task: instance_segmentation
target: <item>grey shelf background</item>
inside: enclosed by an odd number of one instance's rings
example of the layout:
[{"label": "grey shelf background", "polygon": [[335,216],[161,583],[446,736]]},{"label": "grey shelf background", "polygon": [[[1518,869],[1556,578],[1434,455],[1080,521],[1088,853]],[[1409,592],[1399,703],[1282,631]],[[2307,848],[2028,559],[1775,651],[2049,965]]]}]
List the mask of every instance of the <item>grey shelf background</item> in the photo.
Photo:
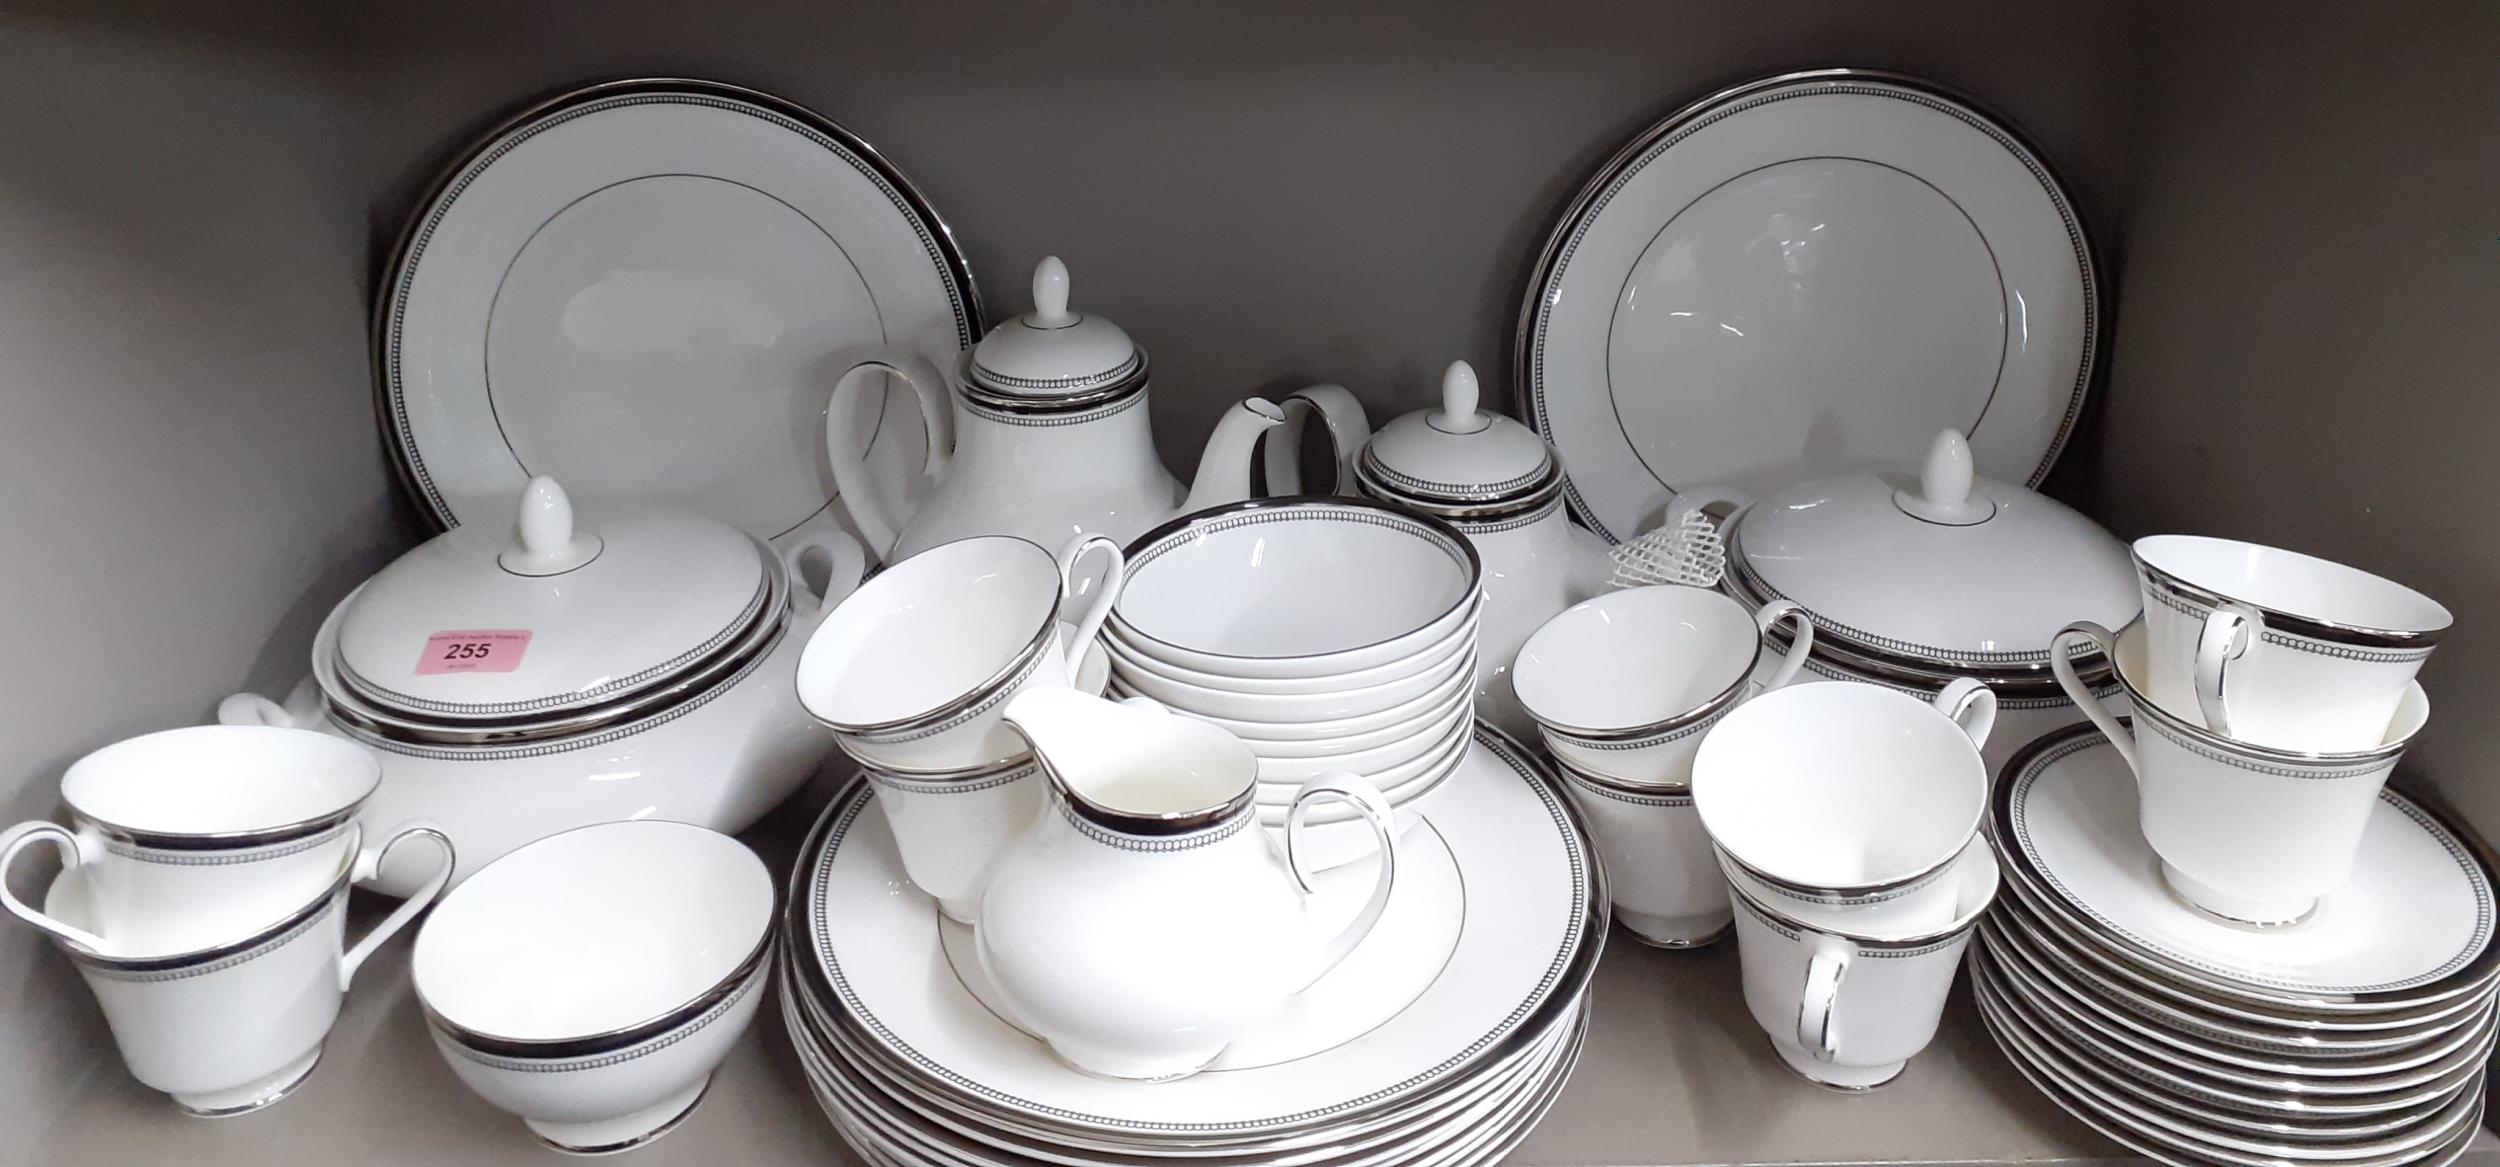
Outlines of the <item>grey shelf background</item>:
[{"label": "grey shelf background", "polygon": [[[2500,530],[2481,516],[2500,489],[2500,392],[2500,226],[2500,16],[2486,0],[2376,3],[1735,0],[1002,2],[551,0],[23,0],[0,7],[0,541],[0,822],[52,813],[61,768],[116,737],[203,719],[227,690],[290,685],[322,611],[421,534],[375,438],[366,332],[370,287],[411,204],[465,140],[535,94],[602,77],[683,73],[748,83],[817,107],[871,141],[923,187],[965,244],[996,315],[1020,309],[1026,271],[1047,250],[1070,260],[1083,304],[1120,320],[1155,353],[1157,436],[1182,467],[1227,400],[1325,378],[1349,384],[1381,416],[1423,403],[1450,357],[1474,360],[1499,404],[1524,267],[1567,197],[1625,137],[1697,94],[1763,73],[1841,63],[1902,70],[1966,91],[2022,127],[2063,172],[2102,249],[2113,307],[2102,385],[2049,489],[2128,536],[2171,528],[2236,534],[2369,564],[2441,595],[2465,618],[2423,676],[2443,711],[2398,778],[2457,807],[2488,836],[2500,826],[2500,722],[2471,715],[2500,694]],[[1621,949],[1603,973],[1601,1031],[1576,1083],[1522,1161],[1595,1164],[1940,1157],[2093,1158],[2110,1152],[2014,1086],[1962,1022],[1883,1104],[1798,1093],[1745,1038],[1718,955],[1681,959]],[[178,1123],[129,1084],[77,977],[24,927],[0,931],[0,1165],[169,1158],[270,1162],[298,1149],[381,1163],[493,1159],[519,1143],[431,1061],[394,964],[372,965],[323,1076],[286,1108],[224,1126]],[[833,1153],[822,1123],[788,1120],[798,1098],[786,1050],[761,1037],[741,1053],[704,1116],[645,1157],[794,1161]]]}]

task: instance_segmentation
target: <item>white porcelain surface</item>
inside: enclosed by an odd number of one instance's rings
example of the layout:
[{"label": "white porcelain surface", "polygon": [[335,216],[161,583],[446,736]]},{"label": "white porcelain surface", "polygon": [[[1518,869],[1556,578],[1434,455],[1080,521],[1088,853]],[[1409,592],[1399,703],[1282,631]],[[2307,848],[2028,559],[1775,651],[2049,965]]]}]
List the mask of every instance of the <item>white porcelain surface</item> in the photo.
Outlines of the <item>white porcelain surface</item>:
[{"label": "white porcelain surface", "polygon": [[1472,657],[1478,626],[1472,619],[1454,627],[1440,640],[1390,664],[1343,673],[1300,678],[1228,678],[1147,660],[1108,634],[1103,638],[1122,683],[1177,708],[1248,722],[1294,725],[1371,715],[1413,702],[1458,675],[1472,673]]},{"label": "white porcelain surface", "polygon": [[[1153,449],[1146,387],[1112,393],[1118,383],[1143,374],[1143,358],[1114,325],[1088,314],[1067,312],[1066,270],[1054,257],[1045,259],[1035,276],[1036,313],[1001,324],[983,343],[988,356],[938,362],[923,352],[878,350],[862,353],[832,386],[823,448],[836,452],[866,449],[861,434],[869,416],[861,406],[889,379],[908,389],[918,408],[918,426],[903,412],[885,423],[924,430],[929,450],[917,498],[899,506],[877,494],[875,468],[859,457],[836,453],[830,461],[846,510],[872,549],[890,564],[947,542],[980,535],[1012,535],[1054,546],[1081,532],[1102,532],[1123,543],[1172,516],[1249,497],[1251,466],[1261,434],[1285,420],[1279,407],[1253,397],[1226,411],[1202,453],[1186,496]],[[1020,404],[1016,410],[985,404],[961,384],[968,376],[988,394],[1009,396]],[[1011,367],[984,373],[975,361],[996,359]],[[1105,367],[1122,346],[1131,349],[1128,363]],[[1113,394],[1095,405],[1080,399],[1097,389]],[[1036,318],[1068,321],[1063,327],[1036,328]],[[1050,403],[1026,409],[1021,401]]]},{"label": "white porcelain surface", "polygon": [[1333,771],[1344,771],[1367,777],[1395,772],[1401,767],[1443,752],[1471,732],[1474,720],[1471,702],[1460,700],[1448,704],[1418,730],[1390,744],[1359,751],[1328,754],[1258,754],[1258,773],[1263,782],[1298,781]]},{"label": "white porcelain surface", "polygon": [[[1863,470],[1788,486],[1745,509],[1734,521],[1732,544],[1744,590],[1759,599],[1791,599],[1809,610],[1829,648],[1907,662],[1929,670],[2002,671],[2045,665],[2050,640],[2064,625],[2083,618],[2121,627],[2138,611],[2137,588],[2124,545],[2088,517],[2020,485],[1974,475],[1969,444],[1958,430],[1945,430],[1928,447],[1925,462],[1905,470]],[[1890,461],[1909,465],[1912,446]]]},{"label": "white porcelain surface", "polygon": [[[336,866],[331,884],[285,914],[251,929],[222,936],[212,946],[176,956],[127,962],[62,946],[95,995],[129,1072],[142,1084],[171,1096],[178,1107],[195,1115],[220,1116],[258,1109],[286,1097],[312,1072],[353,976],[365,959],[434,901],[452,871],[451,853],[439,834],[431,834],[434,847],[409,848],[429,862],[429,876],[411,897],[349,946],[345,940],[349,883],[371,875],[370,859]],[[67,870],[55,879],[45,899],[45,913],[87,930],[96,927],[83,870]]]},{"label": "white porcelain surface", "polygon": [[[2233,739],[2278,749],[2317,752],[2352,752],[2371,749],[2387,739],[2414,677],[2451,621],[2449,610],[2418,591],[2348,566],[2287,550],[2200,536],[2162,535],[2138,540],[2134,546],[2149,636],[2143,685],[2164,707]],[[2339,626],[2332,636],[2296,622]]]},{"label": "white porcelain surface", "polygon": [[[1315,778],[1295,798],[1280,849],[1259,829],[1249,800],[1257,779],[1256,756],[1222,730],[1153,707],[1046,689],[1018,696],[1005,713],[1048,771],[1051,805],[1000,853],[980,906],[979,959],[1013,1019],[1044,1037],[1055,1054],[1087,1073],[1150,1081],[1195,1073],[1351,953],[1378,921],[1396,876],[1397,836],[1388,805],[1370,785],[1347,773]],[[1296,854],[1306,806],[1323,801],[1348,802],[1364,811],[1383,857],[1366,906],[1349,922],[1316,923],[1308,868]]]},{"label": "white porcelain surface", "polygon": [[1688,107],[1628,147],[1579,197],[1548,247],[1523,312],[1522,392],[1539,430],[1553,440],[1570,469],[1580,513],[1616,542],[1651,527],[1674,492],[1702,483],[1729,483],[1759,495],[1786,483],[1913,454],[1948,425],[1970,434],[1979,473],[2004,481],[2035,484],[2053,463],[2087,392],[2099,314],[2088,246],[2064,194],[2010,134],[1963,104],[1891,78],[1833,70],[1752,82]]},{"label": "white porcelain surface", "polygon": [[[1121,587],[1121,553],[1101,536],[1079,535],[1058,554],[1012,536],[978,536],[949,543],[887,569],[835,607],[811,637],[796,674],[799,699],[811,715],[833,728],[844,749],[862,762],[893,772],[929,774],[989,767],[1020,756],[1025,747],[999,715],[1012,695],[1033,688],[1068,687],[1082,661],[1083,652]],[[1106,559],[1097,577],[1077,571],[1079,560],[1097,551]],[[1062,614],[1071,617],[1072,633],[1059,634]]]},{"label": "white porcelain surface", "polygon": [[1993,858],[1982,847],[1975,852],[1983,864],[1979,877],[1956,882],[1958,897],[1943,928],[1910,940],[1879,939],[1808,925],[1738,892],[1734,897],[1746,1004],[1785,1064],[1809,1080],[1845,1089],[1869,1089],[1888,1083],[1931,1042],[1974,926],[1996,895],[1998,880]]},{"label": "white porcelain surface", "polygon": [[995,771],[932,779],[890,774],[869,768],[865,772],[895,840],[905,871],[914,886],[931,896],[949,918],[967,923],[977,923],[981,896],[991,868],[1005,847],[1033,823],[1046,801],[1046,782],[1037,762],[1028,761]]},{"label": "white porcelain surface", "polygon": [[8,872],[19,852],[44,844],[82,875],[82,925],[49,918],[0,884],[0,905],[38,927],[96,951],[124,956],[172,955],[207,947],[262,927],[307,903],[359,854],[361,841],[353,814],[380,782],[380,767],[369,753],[331,737],[302,730],[256,726],[193,726],[126,739],[81,758],[63,776],[60,792],[73,824],[67,829],[39,819],[0,831],[0,875]]},{"label": "white porcelain surface", "polygon": [[[1393,767],[1377,768],[1362,776],[1373,783],[1394,806],[1400,806],[1438,784],[1461,765],[1466,754],[1472,750],[1472,734],[1455,731],[1429,751]],[[1263,759],[1256,803],[1264,810],[1274,810],[1288,803],[1306,776],[1300,773],[1308,765],[1299,765],[1288,759],[1271,763]],[[1330,822],[1349,816],[1333,807],[1313,811],[1315,821]]]},{"label": "white porcelain surface", "polygon": [[2254,749],[2217,737],[2156,706],[2145,690],[2152,669],[2147,655],[2149,626],[2138,623],[2114,640],[2097,626],[2077,625],[2072,640],[2091,643],[2116,662],[2136,716],[2131,730],[2091,700],[2062,658],[2057,675],[2136,775],[2143,837],[2161,857],[2165,880],[2188,901],[2232,919],[2272,925],[2297,919],[2345,884],[2380,791],[2408,743],[2428,720],[2428,700],[2414,683],[2378,748],[2362,754],[2302,755]]},{"label": "white porcelain surface", "polygon": [[1202,513],[1131,546],[1129,578],[1111,617],[1109,634],[1137,655],[1223,676],[1315,677],[1361,669],[1412,656],[1472,619],[1480,582],[1478,562],[1463,537],[1443,525],[1379,504],[1347,499],[1266,500]]},{"label": "white porcelain surface", "polygon": [[[1767,605],[1755,614],[1723,594],[1676,584],[1612,591],[1573,606],[1547,621],[1519,650],[1512,681],[1524,707],[1557,757],[1597,774],[1646,785],[1685,785],[1703,736],[1718,717],[1754,691],[1779,688],[1791,681],[1810,654],[1814,633],[1793,603]],[[1787,619],[1796,638],[1757,688],[1752,682],[1769,627]]]},{"label": "white porcelain surface", "polygon": [[[1341,752],[1384,744],[1432,724],[1448,711],[1454,701],[1472,700],[1472,670],[1460,666],[1471,662],[1461,659],[1434,673],[1440,681],[1421,694],[1381,710],[1348,717],[1301,720],[1281,719],[1247,719],[1219,716],[1188,707],[1182,710],[1227,730],[1265,756],[1273,750],[1286,755],[1297,751],[1280,747],[1316,746],[1303,752]],[[1166,690],[1198,698],[1211,695],[1165,686]],[[1132,687],[1124,676],[1123,687]]]},{"label": "white porcelain surface", "polygon": [[1661,947],[1688,947],[1715,941],[1725,934],[1732,920],[1728,889],[1689,793],[1677,790],[1635,791],[1585,777],[1565,767],[1561,772],[1567,794],[1580,811],[1605,864],[1614,917],[1642,942]]},{"label": "white porcelain surface", "polygon": [[1390,421],[1368,440],[1357,468],[1366,488],[1377,496],[1432,506],[1506,501],[1537,489],[1553,476],[1557,459],[1545,440],[1515,420],[1482,408],[1478,374],[1462,359],[1444,368],[1439,407],[1410,412]]},{"label": "white porcelain surface", "polygon": [[690,1109],[762,998],[775,896],[771,875],[743,844],[705,828],[655,819],[601,824],[561,833],[519,849],[476,872],[438,906],[418,937],[410,971],[436,1046],[456,1076],[487,1101],[524,1119],[541,1138],[565,1150],[620,1150],[664,1130]]},{"label": "white porcelain surface", "polygon": [[2295,928],[2253,929],[2213,918],[2181,904],[2164,881],[2157,858],[2139,828],[2136,785],[2118,751],[2090,730],[2074,730],[2043,744],[2006,778],[1995,813],[2017,875],[2100,935],[2216,993],[2334,1010],[2424,1003],[2487,987],[2494,933],[2491,878],[2463,842],[2416,805],[2392,791],[2380,791],[2352,863],[2352,877]]},{"label": "white porcelain surface", "polygon": [[1543,1028],[1546,1005],[1571,1002],[1582,988],[1604,905],[1590,901],[1593,864],[1557,795],[1489,736],[1476,756],[1496,758],[1495,765],[1471,771],[1430,823],[1461,866],[1467,906],[1457,945],[1421,997],[1390,1020],[1317,1041],[1318,1053],[1282,1064],[1152,1084],[1116,1082],[1068,1073],[1035,1041],[980,1006],[946,967],[938,940],[941,917],[925,898],[888,892],[901,873],[883,822],[852,797],[836,801],[802,863],[798,889],[805,942],[801,981],[853,1024],[883,1063],[912,1066],[943,1094],[946,1106],[1049,1138],[1129,1147],[1166,1141],[1172,1123],[1195,1124],[1193,1140],[1212,1145],[1253,1145],[1379,1112],[1423,1091],[1464,1079],[1517,1050]]},{"label": "white porcelain surface", "polygon": [[[2085,723],[2088,718],[2059,690],[2040,691],[2037,687],[2024,687],[2021,696],[1999,696],[1997,720],[1980,752],[1987,771],[1992,777],[2003,773],[2005,766],[2035,740],[2059,728]],[[1944,685],[1914,687],[1888,681],[1828,660],[1809,659],[1794,683],[1825,682],[1872,684],[1893,689],[1920,700],[1932,700]],[[2126,708],[2124,692],[2113,679],[2098,688],[2103,705],[2123,714]],[[1767,677],[1772,661],[1768,659],[1756,670],[1757,682]]]},{"label": "white porcelain surface", "polygon": [[[527,473],[553,474],[585,498],[677,503],[764,537],[831,528],[832,491],[818,425],[828,367],[847,365],[870,346],[895,346],[938,360],[971,345],[979,312],[951,236],[882,159],[836,126],[771,98],[724,86],[669,82],[602,86],[559,100],[501,128],[452,173],[421,217],[389,283],[379,353],[385,421],[425,510],[440,525],[479,524],[500,532]],[[858,436],[878,435],[869,457],[885,490],[896,491],[924,448],[914,426],[890,423],[910,409],[907,392],[861,400]]]},{"label": "white porcelain surface", "polygon": [[1476,672],[1476,714],[1510,735],[1525,740],[1535,737],[1536,725],[1520,703],[1514,688],[1513,664],[1530,636],[1556,613],[1602,593],[1611,570],[1603,539],[1572,522],[1558,501],[1547,510],[1526,520],[1455,524],[1475,547],[1483,565],[1484,612],[1478,637],[1479,654]]},{"label": "white porcelain surface", "polygon": [[1716,844],[1751,872],[1787,893],[1849,909],[1853,933],[1876,936],[1909,935],[1941,928],[1954,914],[1958,887],[1942,875],[1972,840],[1985,811],[1989,779],[1977,753],[1993,722],[1993,696],[1973,680],[1952,685],[1931,704],[1875,686],[1820,684],[1779,689],[1739,706],[1706,735],[1693,767],[1692,792],[1701,816]]}]

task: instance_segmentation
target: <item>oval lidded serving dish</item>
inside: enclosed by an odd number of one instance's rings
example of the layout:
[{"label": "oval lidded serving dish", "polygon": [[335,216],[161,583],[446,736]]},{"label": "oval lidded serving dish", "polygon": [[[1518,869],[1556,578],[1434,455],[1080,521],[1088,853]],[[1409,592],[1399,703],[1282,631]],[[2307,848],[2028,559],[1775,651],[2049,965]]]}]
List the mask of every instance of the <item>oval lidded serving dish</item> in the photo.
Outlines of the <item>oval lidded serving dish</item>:
[{"label": "oval lidded serving dish", "polygon": [[[2043,733],[2084,718],[2054,682],[2048,649],[2059,629],[2079,618],[2123,628],[2141,609],[2127,547],[2089,518],[2026,487],[1976,476],[1964,435],[1948,429],[1938,435],[1917,475],[1867,469],[1797,484],[1745,507],[1730,522],[1725,590],[1753,608],[1783,598],[1801,605],[1816,629],[1807,671],[1814,678],[1870,682],[1929,697],[1958,676],[1976,676],[1997,694],[2003,725],[1986,752],[1992,772],[2014,751]],[[2115,692],[2112,664],[2097,656],[2076,663],[2096,692]]]},{"label": "oval lidded serving dish", "polygon": [[[315,639],[310,679],[285,706],[245,693],[220,705],[220,720],[316,727],[368,746],[383,763],[384,780],[361,814],[383,830],[411,818],[431,821],[454,839],[463,870],[472,870],[527,842],[572,827],[613,819],[659,817],[735,832],[750,823],[811,775],[832,743],[799,706],[791,676],[808,630],[861,576],[865,554],[839,532],[809,537],[784,552],[721,522],[672,509],[616,510],[578,527],[563,488],[543,476],[526,485],[514,534],[501,536],[476,523],[440,534],[383,569],[334,607]],[[375,887],[401,895],[422,872],[386,864]],[[824,585],[807,584],[820,556]]]}]

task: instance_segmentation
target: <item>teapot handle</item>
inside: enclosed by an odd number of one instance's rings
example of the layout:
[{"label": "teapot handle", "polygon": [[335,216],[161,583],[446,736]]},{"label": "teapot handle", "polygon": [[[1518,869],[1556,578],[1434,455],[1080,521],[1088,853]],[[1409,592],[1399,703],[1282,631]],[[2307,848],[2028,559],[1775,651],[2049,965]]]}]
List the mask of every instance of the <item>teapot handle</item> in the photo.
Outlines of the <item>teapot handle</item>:
[{"label": "teapot handle", "polygon": [[951,407],[946,380],[935,364],[915,354],[890,352],[860,362],[843,373],[830,394],[825,417],[826,452],[841,501],[874,555],[882,560],[899,540],[899,525],[911,516],[890,517],[884,510],[864,460],[867,442],[858,436],[851,399],[875,384],[873,376],[881,373],[900,378],[914,391],[928,438],[928,452],[923,474],[932,480],[942,479],[950,467],[954,441]]},{"label": "teapot handle", "polygon": [[1336,480],[1329,490],[1338,495],[1355,494],[1354,463],[1371,435],[1368,415],[1359,400],[1341,384],[1321,383],[1298,390],[1278,403],[1285,412],[1286,424],[1265,436],[1263,452],[1267,493],[1276,496],[1303,494],[1300,462],[1302,440],[1308,420],[1316,413],[1334,446],[1332,462],[1336,469]]},{"label": "teapot handle", "polygon": [[1361,814],[1375,834],[1380,855],[1379,871],[1368,899],[1352,921],[1320,949],[1317,961],[1297,989],[1308,986],[1343,961],[1378,922],[1385,909],[1395,881],[1399,839],[1391,806],[1371,783],[1348,772],[1332,772],[1310,780],[1297,791],[1288,811],[1284,836],[1286,860],[1306,899],[1314,892],[1313,879],[1296,844],[1308,827],[1307,816],[1317,803],[1332,799],[1350,804]]}]

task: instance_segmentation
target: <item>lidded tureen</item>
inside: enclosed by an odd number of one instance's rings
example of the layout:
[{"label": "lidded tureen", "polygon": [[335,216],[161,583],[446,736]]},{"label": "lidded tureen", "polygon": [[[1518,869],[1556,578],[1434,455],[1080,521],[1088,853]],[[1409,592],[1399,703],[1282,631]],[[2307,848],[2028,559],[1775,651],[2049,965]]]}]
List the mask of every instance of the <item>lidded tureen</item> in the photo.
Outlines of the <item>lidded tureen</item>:
[{"label": "lidded tureen", "polygon": [[[439,534],[382,570],[336,605],[314,640],[311,676],[287,706],[242,694],[220,706],[222,721],[310,725],[366,744],[383,762],[384,782],[361,813],[378,830],[411,818],[429,820],[451,836],[464,872],[545,834],[612,818],[659,817],[736,831],[784,797],[814,769],[832,742],[798,707],[792,678],[799,649],[831,599],[847,594],[865,568],[861,549],[839,533],[781,552],[724,523],[677,510],[619,508],[579,525],[563,488],[543,476],[525,486],[515,526],[501,533],[476,524]],[[383,889],[405,891],[400,873],[384,867]]]},{"label": "lidded tureen", "polygon": [[[1727,590],[1754,607],[1783,598],[1801,605],[1816,629],[1809,670],[1830,679],[1862,680],[1931,694],[1958,676],[1976,676],[1997,692],[2001,711],[2040,710],[2052,716],[2038,731],[2079,719],[2048,668],[2050,643],[2063,626],[2084,619],[2122,628],[2141,608],[2127,547],[2089,518],[2025,487],[1974,475],[1968,442],[1960,432],[1946,429],[1935,438],[1917,474],[1867,470],[1797,484],[1747,506],[1734,518],[1728,538]],[[2086,679],[2101,687],[2111,678],[2109,661],[2077,661]],[[2015,749],[2037,735],[2019,730],[1993,735]]]},{"label": "lidded tureen", "polygon": [[1363,494],[1448,521],[1471,540],[1483,562],[1484,611],[1479,642],[1477,713],[1507,732],[1532,738],[1535,729],[1511,691],[1510,668],[1522,644],[1546,619],[1597,591],[1605,573],[1602,540],[1572,525],[1562,507],[1566,478],[1559,456],[1543,438],[1516,420],[1482,409],[1479,379],[1466,361],[1455,361],[1444,371],[1441,406],[1403,414],[1373,433],[1352,466],[1356,487]]}]

